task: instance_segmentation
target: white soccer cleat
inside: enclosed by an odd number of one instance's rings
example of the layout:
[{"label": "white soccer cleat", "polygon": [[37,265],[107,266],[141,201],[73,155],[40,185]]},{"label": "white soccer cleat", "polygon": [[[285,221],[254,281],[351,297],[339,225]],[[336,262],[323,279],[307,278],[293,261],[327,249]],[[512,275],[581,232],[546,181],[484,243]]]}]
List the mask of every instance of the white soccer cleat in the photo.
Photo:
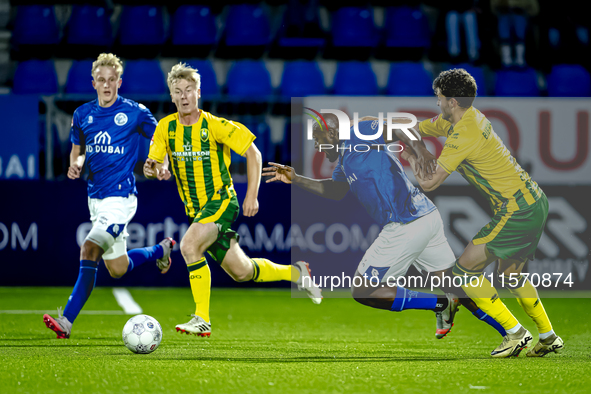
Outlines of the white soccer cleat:
[{"label": "white soccer cleat", "polygon": [[177,332],[186,333],[187,335],[191,334],[202,337],[210,337],[211,333],[211,323],[205,322],[205,320],[199,316],[192,314],[192,318],[189,322],[184,324],[180,324],[175,327]]},{"label": "white soccer cleat", "polygon": [[300,272],[300,275],[296,283],[298,287],[298,290],[305,290],[310,298],[311,298],[314,304],[320,304],[322,301],[322,290],[315,284],[311,275],[311,271],[309,267],[309,264],[303,261],[299,261],[293,264]]},{"label": "white soccer cleat", "polygon": [[445,337],[451,330],[454,324],[453,321],[459,305],[459,301],[458,297],[451,293],[445,293],[448,300],[448,307],[444,310],[440,312],[436,312],[436,320],[437,324],[436,333],[436,338],[441,339]]},{"label": "white soccer cleat", "polygon": [[516,334],[508,334],[504,337],[503,341],[496,349],[491,352],[491,356],[497,358],[518,357],[520,353],[523,349],[527,348],[529,344],[533,341],[533,337],[529,331],[523,327],[521,327]]},{"label": "white soccer cleat", "polygon": [[44,314],[43,319],[46,326],[57,334],[57,339],[66,339],[70,337],[71,332],[72,324],[66,317],[61,315],[61,308],[58,308],[58,318],[56,319],[51,316],[47,314]]},{"label": "white soccer cleat", "polygon": [[171,260],[170,256],[172,249],[176,243],[174,239],[167,237],[159,243],[163,248],[163,257],[155,261],[162,275],[163,274],[167,273],[171,266]]},{"label": "white soccer cleat", "polygon": [[564,347],[564,342],[560,337],[554,334],[549,337],[545,339],[540,339],[536,345],[532,349],[527,352],[526,357],[542,357],[549,353],[560,353]]}]

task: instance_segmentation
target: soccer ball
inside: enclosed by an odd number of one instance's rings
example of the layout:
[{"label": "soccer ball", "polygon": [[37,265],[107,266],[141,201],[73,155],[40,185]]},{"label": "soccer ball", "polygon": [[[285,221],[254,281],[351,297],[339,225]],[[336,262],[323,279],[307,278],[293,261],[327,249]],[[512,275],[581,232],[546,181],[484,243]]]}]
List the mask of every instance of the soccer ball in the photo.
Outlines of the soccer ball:
[{"label": "soccer ball", "polygon": [[142,314],[135,316],[128,320],[123,329],[122,338],[125,345],[130,351],[140,354],[147,354],[152,352],[158,348],[162,338],[162,328],[157,320],[150,316]]}]

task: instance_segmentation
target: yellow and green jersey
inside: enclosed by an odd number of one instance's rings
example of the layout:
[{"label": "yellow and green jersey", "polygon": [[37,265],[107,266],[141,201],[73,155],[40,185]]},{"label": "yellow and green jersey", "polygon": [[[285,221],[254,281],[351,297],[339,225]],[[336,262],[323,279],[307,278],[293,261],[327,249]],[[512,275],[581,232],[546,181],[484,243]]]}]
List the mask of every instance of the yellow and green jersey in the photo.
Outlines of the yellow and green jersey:
[{"label": "yellow and green jersey", "polygon": [[478,189],[488,200],[493,211],[505,210],[510,213],[532,205],[541,197],[542,191],[536,182],[532,180],[529,174],[523,170],[494,131],[490,122],[482,113],[471,106],[465,113],[459,122],[454,126],[440,115],[434,118],[419,122],[419,130],[422,136],[447,137],[442,153],[438,159],[438,165],[450,174],[454,171],[459,172],[467,181]]},{"label": "yellow and green jersey", "polygon": [[217,117],[205,111],[201,111],[200,119],[194,124],[187,126],[180,123],[178,113],[170,115],[159,121],[152,140],[148,157],[162,164],[166,154],[169,156],[180,196],[185,205],[185,210],[188,216],[195,217],[197,212],[204,207],[207,202],[213,200],[219,200],[235,194],[233,187],[233,183],[229,170],[231,162],[231,150],[239,154],[244,155],[256,137],[242,124]]}]

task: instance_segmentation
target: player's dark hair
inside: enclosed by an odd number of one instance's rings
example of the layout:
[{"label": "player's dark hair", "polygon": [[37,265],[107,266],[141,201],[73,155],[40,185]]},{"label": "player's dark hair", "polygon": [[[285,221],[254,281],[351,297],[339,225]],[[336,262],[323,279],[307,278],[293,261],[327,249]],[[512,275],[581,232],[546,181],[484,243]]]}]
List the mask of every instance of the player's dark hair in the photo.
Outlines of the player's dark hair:
[{"label": "player's dark hair", "polygon": [[477,85],[474,79],[465,69],[459,68],[453,69],[441,72],[437,78],[433,81],[433,88],[436,94],[438,90],[444,96],[449,99],[454,97],[461,108],[468,108],[472,105],[477,93]]}]

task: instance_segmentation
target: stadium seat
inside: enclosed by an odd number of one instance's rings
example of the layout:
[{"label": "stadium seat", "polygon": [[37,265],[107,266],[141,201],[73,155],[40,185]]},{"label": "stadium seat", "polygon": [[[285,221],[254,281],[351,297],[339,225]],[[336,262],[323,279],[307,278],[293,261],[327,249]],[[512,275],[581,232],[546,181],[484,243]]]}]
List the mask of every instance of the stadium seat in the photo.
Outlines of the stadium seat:
[{"label": "stadium seat", "polygon": [[591,82],[589,73],[583,66],[576,64],[560,64],[553,66],[547,80],[548,91],[548,95],[552,97],[589,97],[591,94]]},{"label": "stadium seat", "polygon": [[72,9],[72,13],[68,23],[67,44],[99,46],[108,47],[112,42],[112,29],[108,12],[104,7],[85,5],[73,5]]},{"label": "stadium seat", "polygon": [[207,99],[211,97],[219,94],[219,89],[215,72],[210,61],[208,60],[191,60],[186,63],[197,70],[200,76],[201,82],[201,92],[202,98]]},{"label": "stadium seat", "polygon": [[537,80],[538,79],[536,71],[531,68],[526,68],[522,70],[502,70],[497,72],[497,77],[495,87],[495,95],[502,97],[518,97],[539,96],[540,92]]},{"label": "stadium seat", "polygon": [[181,5],[174,14],[171,33],[173,45],[213,45],[216,41],[217,31],[215,17],[208,6],[188,5]]},{"label": "stadium seat", "polygon": [[263,61],[243,60],[234,63],[227,76],[227,91],[230,96],[241,97],[256,97],[261,98],[272,94],[272,87],[269,73]]},{"label": "stadium seat", "polygon": [[54,7],[47,5],[28,5],[17,7],[17,13],[14,24],[13,36],[13,42],[18,45],[49,45],[58,43],[60,39],[60,33],[55,14]]},{"label": "stadium seat", "polygon": [[376,76],[371,67],[370,62],[362,62],[352,61],[350,62],[342,62],[338,64],[337,70],[335,76],[333,90],[336,95],[378,95],[378,88]]},{"label": "stadium seat", "polygon": [[118,44],[122,47],[121,50],[125,52],[127,58],[151,58],[156,57],[159,53],[162,45],[166,39],[162,7],[157,6],[142,5],[140,6],[124,6],[120,19],[119,37]]},{"label": "stadium seat", "polygon": [[11,56],[14,60],[43,59],[47,59],[52,56],[60,41],[60,30],[57,21],[53,5],[22,5],[17,7],[17,12],[12,33],[12,52]]},{"label": "stadium seat", "polygon": [[92,85],[92,65],[93,61],[89,60],[84,60],[82,61],[74,61],[68,73],[68,75],[65,89],[65,93],[72,94],[93,94],[95,91]]},{"label": "stadium seat", "polygon": [[391,66],[386,90],[388,95],[401,96],[433,96],[432,81],[432,76],[426,71],[421,63],[393,63]]},{"label": "stadium seat", "polygon": [[122,77],[123,81],[120,91],[123,95],[129,94],[134,95],[154,95],[167,94],[168,90],[162,70],[158,61],[154,60],[137,60],[133,61],[129,61],[124,64],[124,73]]},{"label": "stadium seat", "polygon": [[19,63],[15,72],[13,83],[13,93],[18,94],[36,94],[49,95],[58,93],[58,83],[56,71],[53,62],[49,60],[30,60]]},{"label": "stadium seat", "polygon": [[269,21],[262,7],[257,4],[240,4],[231,6],[225,23],[226,29],[225,44],[230,47],[235,46],[258,46],[268,44],[270,39],[270,30]]},{"label": "stadium seat", "polygon": [[313,95],[321,95],[326,94],[326,89],[322,72],[316,62],[306,61],[293,61],[285,64],[281,82],[281,95],[285,97],[301,97]]},{"label": "stadium seat", "polygon": [[333,46],[338,47],[372,47],[376,44],[377,38],[377,34],[373,19],[372,10],[368,7],[342,7],[337,10],[333,16],[332,32],[333,40]]},{"label": "stadium seat", "polygon": [[388,7],[386,11],[385,26],[386,39],[385,46],[389,48],[396,47],[420,47],[424,48],[429,46],[430,42],[430,32],[427,19],[419,7],[399,6],[401,7]]}]

